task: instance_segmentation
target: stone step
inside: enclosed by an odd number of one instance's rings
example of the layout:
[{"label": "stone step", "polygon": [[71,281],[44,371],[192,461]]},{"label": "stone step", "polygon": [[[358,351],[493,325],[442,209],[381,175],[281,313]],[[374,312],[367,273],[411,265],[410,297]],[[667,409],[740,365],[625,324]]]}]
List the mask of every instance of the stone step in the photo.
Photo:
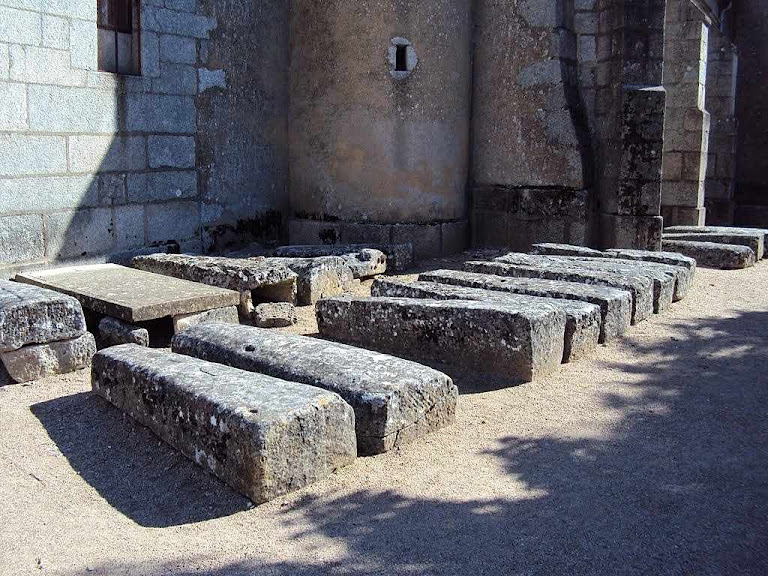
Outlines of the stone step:
[{"label": "stone step", "polygon": [[337,394],[303,384],[289,382],[178,354],[128,344],[102,350],[93,358],[92,375],[93,390],[153,432],[164,441],[256,503],[262,503],[326,477],[334,470],[353,462],[356,456],[356,441],[354,429],[354,411]]},{"label": "stone step", "polygon": [[631,296],[631,324],[636,324],[647,319],[653,314],[654,300],[653,283],[647,278],[586,270],[582,268],[578,269],[574,267],[542,267],[518,265],[495,261],[491,262],[482,262],[478,261],[464,263],[464,271],[502,276],[524,278],[534,278],[579,283],[587,285],[612,287],[629,292]]},{"label": "stone step", "polygon": [[600,308],[593,304],[578,301],[546,298],[433,282],[421,281],[408,283],[401,280],[387,278],[374,280],[370,294],[375,297],[390,297],[421,298],[439,300],[475,300],[487,302],[494,302],[511,306],[521,305],[525,306],[531,303],[542,303],[551,305],[564,311],[566,315],[566,321],[563,360],[564,363],[588,356],[597,346],[601,332],[601,315]]},{"label": "stone step", "polygon": [[403,244],[386,244],[372,243],[370,244],[343,244],[321,245],[300,245],[279,247],[275,251],[275,256],[282,257],[297,257],[346,256],[352,254],[357,254],[366,249],[377,250],[384,253],[387,258],[387,270],[394,272],[402,272],[413,267],[414,256],[411,243]]},{"label": "stone step", "polygon": [[689,269],[683,267],[647,261],[642,261],[608,257],[589,257],[577,256],[573,257],[555,256],[554,258],[576,263],[589,263],[591,268],[597,265],[597,269],[615,270],[624,273],[648,273],[655,283],[654,289],[660,294],[664,291],[665,297],[656,297],[665,302],[670,286],[668,286],[671,279],[672,284],[671,288],[672,292],[671,302],[681,301],[687,294],[693,281]]},{"label": "stone step", "polygon": [[21,283],[4,280],[0,280],[0,352],[7,352],[32,344],[42,344],[75,338],[86,333],[86,324],[81,304],[74,298],[58,292]]},{"label": "stone step", "polygon": [[413,362],[363,349],[309,337],[278,333],[251,327],[208,324],[195,327],[173,338],[173,351],[242,369],[315,386],[337,393],[354,408],[358,450],[362,456],[382,453],[451,423],[454,419],[458,391],[449,377],[437,371]]},{"label": "stone step", "polygon": [[339,297],[320,301],[316,306],[320,335],[330,339],[418,360],[435,362],[488,372],[495,372],[517,382],[526,382],[550,372],[561,363],[563,355],[565,324],[565,312],[547,304],[536,304],[509,306],[496,303],[461,300],[442,301],[404,298],[368,298]]},{"label": "stone step", "polygon": [[598,306],[601,314],[601,324],[600,342],[607,342],[623,334],[630,325],[632,314],[632,295],[627,291],[605,286],[532,278],[505,277],[494,275],[452,270],[440,270],[419,274],[419,281],[431,282],[525,295],[568,301],[590,303]]},{"label": "stone step", "polygon": [[96,352],[96,343],[93,335],[87,332],[79,336],[71,339],[43,344],[28,345],[13,351],[0,353],[0,359],[10,377],[17,383],[29,382],[52,376],[69,373],[88,367],[93,356]]},{"label": "stone step", "polygon": [[297,274],[297,300],[299,305],[313,305],[320,299],[334,296],[348,292],[354,287],[355,278],[352,271],[343,258],[334,256],[302,258],[275,257],[266,259],[267,263],[285,267]]},{"label": "stone step", "polygon": [[664,273],[653,270],[632,267],[628,264],[623,264],[613,259],[596,259],[588,261],[580,257],[575,261],[574,257],[554,256],[541,256],[516,253],[509,253],[493,260],[499,262],[544,268],[559,269],[616,274],[630,278],[635,277],[644,277],[652,281],[653,295],[653,312],[658,313],[665,311],[671,306],[674,296],[675,280]]},{"label": "stone step", "polygon": [[669,232],[665,231],[662,236],[662,240],[675,240],[701,242],[707,242],[721,244],[748,246],[755,254],[756,261],[762,260],[764,253],[764,241],[765,235],[761,232],[738,232],[734,231],[724,232]]},{"label": "stone step", "polygon": [[663,238],[662,245],[664,249],[681,253],[696,260],[698,266],[710,268],[727,269],[741,269],[750,267],[755,264],[755,252],[750,248],[742,245],[680,240],[674,240]]}]

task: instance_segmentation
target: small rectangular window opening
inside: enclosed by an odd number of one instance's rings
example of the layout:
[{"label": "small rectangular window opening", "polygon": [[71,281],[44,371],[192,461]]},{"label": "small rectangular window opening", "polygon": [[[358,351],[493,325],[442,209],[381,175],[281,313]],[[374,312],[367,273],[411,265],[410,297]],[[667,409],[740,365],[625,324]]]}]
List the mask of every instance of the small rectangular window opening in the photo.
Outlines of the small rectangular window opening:
[{"label": "small rectangular window opening", "polygon": [[97,0],[98,53],[98,69],[103,71],[121,74],[136,75],[140,74],[140,57],[139,14],[138,3],[134,0]]},{"label": "small rectangular window opening", "polygon": [[395,71],[408,72],[407,63],[407,45],[397,45],[396,48]]}]

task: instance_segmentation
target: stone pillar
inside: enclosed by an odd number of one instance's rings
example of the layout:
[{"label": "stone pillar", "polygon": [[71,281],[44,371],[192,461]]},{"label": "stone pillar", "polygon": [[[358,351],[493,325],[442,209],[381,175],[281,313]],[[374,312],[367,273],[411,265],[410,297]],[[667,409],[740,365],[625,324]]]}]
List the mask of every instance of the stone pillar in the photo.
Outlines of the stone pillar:
[{"label": "stone pillar", "polygon": [[[585,10],[577,19],[572,0],[478,0],[475,4],[475,29],[473,65],[472,164],[471,182],[473,243],[478,246],[502,246],[526,251],[532,243],[550,241],[586,244],[591,180],[592,152],[584,103],[578,85],[577,26],[592,34],[592,56],[594,60],[594,36],[597,26],[597,14]],[[589,54],[589,45],[584,45],[583,51]]]},{"label": "stone pillar", "polygon": [[600,13],[600,23],[597,41],[597,75],[596,134],[598,145],[598,177],[600,229],[599,243],[603,248],[624,247],[660,250],[661,240],[660,194],[665,92],[661,85],[663,54],[664,0],[597,0],[597,7]]},{"label": "stone pillar", "polygon": [[707,74],[709,19],[691,0],[668,0],[664,47],[664,68],[663,81],[667,94],[665,118],[662,195],[662,213],[665,225],[703,225],[705,221],[704,201],[710,122],[710,118],[705,109],[705,91]]},{"label": "stone pillar", "polygon": [[710,116],[709,150],[705,188],[706,222],[710,225],[730,225],[734,224],[735,159],[737,128],[737,121],[735,116],[736,84],[738,57],[735,45],[713,25],[710,29],[707,72],[706,109]]},{"label": "stone pillar", "polygon": [[425,2],[406,2],[395,0],[291,0],[290,118],[289,122],[291,243],[412,242],[418,258],[465,249],[467,225],[466,187],[469,159],[472,12],[470,0],[445,0]]}]

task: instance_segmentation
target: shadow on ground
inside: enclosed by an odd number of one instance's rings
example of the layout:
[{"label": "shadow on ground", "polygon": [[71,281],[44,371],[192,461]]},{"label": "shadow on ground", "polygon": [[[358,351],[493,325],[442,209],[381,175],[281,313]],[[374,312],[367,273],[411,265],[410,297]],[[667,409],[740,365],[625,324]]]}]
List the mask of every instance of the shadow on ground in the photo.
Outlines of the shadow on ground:
[{"label": "shadow on ground", "polygon": [[[768,573],[768,436],[766,429],[768,406],[768,312],[751,312],[724,319],[706,320],[674,326],[676,336],[662,344],[636,342],[626,361],[609,367],[641,378],[628,381],[618,376],[613,389],[607,386],[602,397],[606,407],[622,416],[608,434],[600,438],[538,437],[506,437],[489,455],[501,464],[512,479],[528,488],[528,497],[463,502],[409,498],[391,491],[305,497],[278,519],[292,529],[295,539],[314,534],[338,541],[348,553],[334,564],[286,564],[236,563],[211,571],[186,571],[170,565],[115,565],[95,567],[95,573],[241,575],[374,574],[577,575],[763,575]],[[163,522],[161,510],[144,516],[155,525],[171,525],[191,512],[185,500],[215,488],[203,473],[185,469],[166,474],[142,447],[150,440],[137,437],[129,453],[103,454],[106,444],[94,430],[110,429],[115,442],[128,431],[125,423],[104,413],[104,407],[80,396],[37,412],[78,471],[120,509],[135,515],[138,507],[122,492],[135,489],[137,483],[155,495],[176,492],[175,482],[184,485],[184,498],[176,499]],[[82,432],[64,433],[72,425],[60,419],[74,414]],[[232,510],[243,504],[229,494]],[[130,466],[138,450],[140,464]],[[97,445],[84,447],[86,436]]]},{"label": "shadow on ground", "polygon": [[165,527],[193,523],[232,514],[249,508],[249,501],[237,494],[160,440],[147,429],[135,423],[101,398],[90,393],[80,393],[37,404],[32,407],[32,412],[41,422],[49,435],[77,473],[113,507],[140,525],[148,527]]}]

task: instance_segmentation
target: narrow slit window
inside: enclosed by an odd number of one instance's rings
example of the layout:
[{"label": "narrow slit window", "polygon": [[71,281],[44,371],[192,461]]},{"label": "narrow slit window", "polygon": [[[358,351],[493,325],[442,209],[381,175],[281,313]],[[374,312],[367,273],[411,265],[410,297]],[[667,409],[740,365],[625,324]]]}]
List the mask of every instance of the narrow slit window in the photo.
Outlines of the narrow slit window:
[{"label": "narrow slit window", "polygon": [[139,2],[132,0],[98,0],[97,6],[98,46],[98,70],[120,74],[135,75],[140,74]]},{"label": "narrow slit window", "polygon": [[396,45],[395,71],[400,72],[408,72],[407,59],[407,45],[401,45]]}]

